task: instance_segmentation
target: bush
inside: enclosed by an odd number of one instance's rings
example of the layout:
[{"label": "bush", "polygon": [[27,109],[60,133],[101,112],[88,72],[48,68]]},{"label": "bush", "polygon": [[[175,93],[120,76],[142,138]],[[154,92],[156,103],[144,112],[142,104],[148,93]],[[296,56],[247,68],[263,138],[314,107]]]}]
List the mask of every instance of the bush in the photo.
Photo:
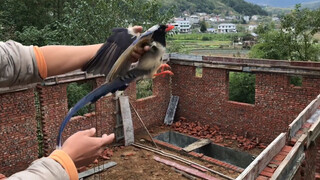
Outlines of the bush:
[{"label": "bush", "polygon": [[[72,82],[74,83],[70,83],[67,87],[68,108],[69,109],[73,107],[77,102],[93,90],[93,86],[91,82],[82,83]],[[87,113],[92,112],[93,112],[95,108],[94,104],[89,104],[80,109],[74,116],[78,116],[79,115],[81,116]]]}]

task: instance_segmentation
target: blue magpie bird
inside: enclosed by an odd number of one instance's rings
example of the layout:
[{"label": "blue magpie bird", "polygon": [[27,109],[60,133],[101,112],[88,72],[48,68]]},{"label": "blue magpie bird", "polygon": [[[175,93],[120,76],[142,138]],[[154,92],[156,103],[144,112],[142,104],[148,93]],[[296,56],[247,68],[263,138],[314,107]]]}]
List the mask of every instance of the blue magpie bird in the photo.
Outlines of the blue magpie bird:
[{"label": "blue magpie bird", "polygon": [[[96,102],[99,99],[109,93],[114,93],[119,90],[125,90],[132,81],[144,78],[151,78],[163,74],[167,74],[174,75],[170,70],[164,71],[163,67],[170,67],[167,65],[162,63],[162,57],[165,52],[166,43],[165,38],[166,32],[167,32],[175,27],[171,25],[155,25],[142,34],[138,35],[133,33],[132,29],[113,29],[113,35],[109,37],[102,47],[98,51],[94,58],[85,65],[82,70],[96,74],[106,74],[106,83],[94,90],[78,101],[74,107],[70,109],[65,118],[60,126],[57,139],[57,149],[61,148],[62,144],[62,133],[66,125],[73,115],[80,109],[87,104]],[[150,46],[150,50],[144,53],[137,63],[136,66],[131,69],[130,68],[132,62],[129,59],[132,52],[136,46],[143,47],[146,46]],[[162,72],[156,74],[157,70],[162,66]]]}]

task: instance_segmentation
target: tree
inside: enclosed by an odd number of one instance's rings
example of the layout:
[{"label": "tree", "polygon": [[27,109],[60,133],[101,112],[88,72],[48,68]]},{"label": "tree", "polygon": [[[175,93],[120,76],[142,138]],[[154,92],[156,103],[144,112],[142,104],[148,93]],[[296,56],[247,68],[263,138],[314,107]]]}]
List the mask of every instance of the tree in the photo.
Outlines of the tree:
[{"label": "tree", "polygon": [[[38,1],[36,0],[24,1],[19,4],[20,0],[15,1],[11,0],[5,0],[4,6],[0,6],[0,26],[2,21],[10,21],[11,23],[5,23],[7,29],[12,29],[10,36],[5,36],[2,40],[12,39],[20,42],[24,44],[44,45],[49,44],[60,44],[81,45],[97,43],[102,43],[111,34],[111,30],[116,27],[128,27],[130,24],[135,25],[142,25],[146,29],[155,24],[165,23],[174,16],[171,8],[164,11],[160,10],[162,6],[158,1],[154,0],[145,1],[141,0],[111,0],[107,1],[103,0],[44,0]],[[37,13],[32,12],[30,2],[37,3],[36,9]],[[12,14],[8,9],[17,9]],[[39,22],[33,20],[38,18]],[[21,6],[27,4],[29,6]]]},{"label": "tree", "polygon": [[200,31],[203,33],[207,31],[207,27],[205,21],[204,20],[200,22]]},{"label": "tree", "polygon": [[259,43],[253,47],[249,54],[250,57],[255,58],[278,59],[289,60],[310,61],[319,61],[319,55],[320,49],[316,41],[313,37],[316,33],[320,31],[320,9],[313,11],[306,9],[301,9],[299,4],[291,13],[284,16],[281,21],[281,26],[280,30],[274,30],[274,26],[264,26],[262,25],[258,27],[257,31],[260,35]]},{"label": "tree", "polygon": [[230,72],[229,75],[229,100],[247,103],[254,104],[255,102],[255,75],[253,74],[241,72]]}]

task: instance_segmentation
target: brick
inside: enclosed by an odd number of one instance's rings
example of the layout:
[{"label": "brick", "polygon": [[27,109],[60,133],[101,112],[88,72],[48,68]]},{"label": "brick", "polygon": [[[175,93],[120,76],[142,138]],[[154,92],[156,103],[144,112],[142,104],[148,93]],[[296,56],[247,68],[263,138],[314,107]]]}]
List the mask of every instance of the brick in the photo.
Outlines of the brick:
[{"label": "brick", "polygon": [[270,178],[270,177],[274,174],[263,170],[260,174],[260,175],[265,176]]},{"label": "brick", "polygon": [[291,151],[292,147],[293,146],[286,146],[288,145],[285,146],[280,150],[288,153]]},{"label": "brick", "polygon": [[260,176],[257,177],[256,180],[268,180],[269,178],[265,176],[260,175]]},{"label": "brick", "polygon": [[273,168],[266,167],[263,171],[270,172],[271,173],[275,173],[273,172],[277,169]]},{"label": "brick", "polygon": [[276,155],[273,159],[277,161],[283,161],[284,160],[286,156],[278,154],[279,155]]}]

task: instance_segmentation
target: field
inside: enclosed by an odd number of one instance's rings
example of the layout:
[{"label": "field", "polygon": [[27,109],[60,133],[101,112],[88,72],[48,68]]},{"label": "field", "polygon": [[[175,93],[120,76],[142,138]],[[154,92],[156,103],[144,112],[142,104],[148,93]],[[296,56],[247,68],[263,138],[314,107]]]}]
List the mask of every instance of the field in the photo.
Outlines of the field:
[{"label": "field", "polygon": [[202,34],[181,34],[173,35],[168,37],[168,48],[170,53],[177,52],[175,53],[180,53],[198,55],[217,56],[240,57],[247,57],[248,49],[242,49],[242,47],[238,45],[234,45],[234,41],[241,39],[245,34],[240,33],[224,34],[209,34],[204,33]]}]

